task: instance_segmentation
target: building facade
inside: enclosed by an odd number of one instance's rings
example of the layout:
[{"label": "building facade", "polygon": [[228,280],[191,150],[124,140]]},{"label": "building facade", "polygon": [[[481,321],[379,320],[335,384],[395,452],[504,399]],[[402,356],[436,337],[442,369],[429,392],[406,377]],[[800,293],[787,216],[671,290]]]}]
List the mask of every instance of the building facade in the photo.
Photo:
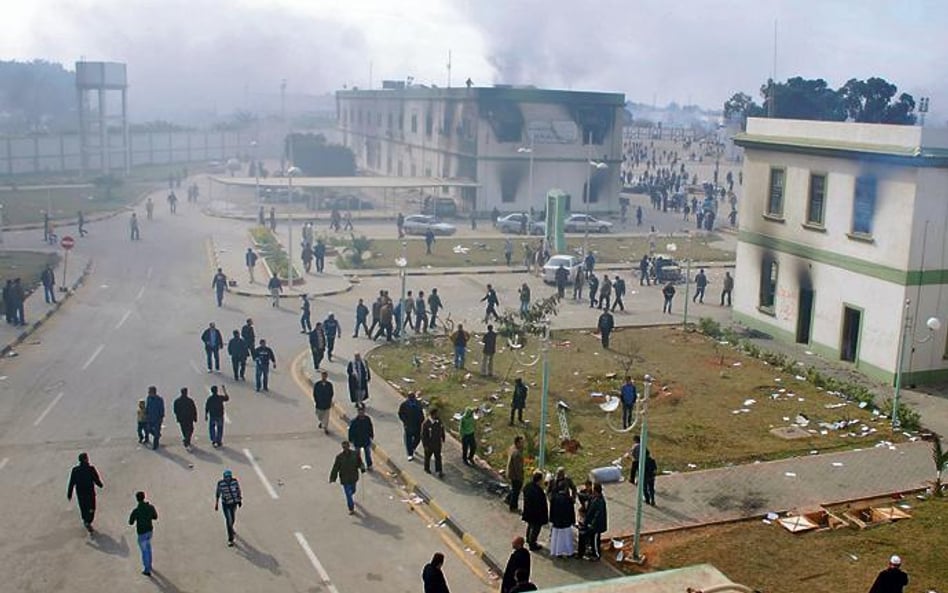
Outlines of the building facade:
[{"label": "building facade", "polygon": [[[542,210],[546,192],[554,187],[570,193],[572,211],[585,211],[587,192],[589,212],[600,213],[618,211],[624,95],[618,94],[506,87],[436,88],[394,85],[380,90],[344,90],[336,93],[338,125],[342,143],[354,151],[358,168],[370,174],[455,179],[477,182],[478,188],[443,189],[439,197],[453,197],[460,211],[486,213],[496,208],[502,212]],[[590,167],[590,161],[606,162],[606,168]]]},{"label": "building facade", "polygon": [[782,339],[804,344],[817,353],[851,363],[867,375],[893,382],[899,365],[899,351],[903,325],[906,347],[902,363],[903,383],[931,382],[948,378],[948,359],[945,330],[930,332],[925,324],[932,316],[944,321],[948,310],[948,130],[905,126],[768,119],[749,119],[746,132],[735,136],[735,142],[745,149],[743,175],[745,196],[740,206],[734,305],[735,319]]}]

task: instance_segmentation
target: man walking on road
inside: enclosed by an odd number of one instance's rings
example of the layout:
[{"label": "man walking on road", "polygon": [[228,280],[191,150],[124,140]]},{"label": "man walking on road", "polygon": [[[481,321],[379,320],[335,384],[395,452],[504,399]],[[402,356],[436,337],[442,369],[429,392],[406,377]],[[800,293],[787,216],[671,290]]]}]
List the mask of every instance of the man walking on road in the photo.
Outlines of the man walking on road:
[{"label": "man walking on road", "polygon": [[720,306],[725,306],[725,296],[726,298],[728,307],[732,307],[731,300],[731,295],[733,288],[734,284],[734,280],[730,273],[726,271],[721,296]]},{"label": "man walking on road", "polygon": [[439,417],[438,409],[434,408],[429,411],[429,417],[422,423],[421,432],[421,440],[424,452],[424,472],[431,474],[430,462],[433,455],[435,462],[435,470],[440,478],[444,478],[442,459],[442,447],[446,437],[444,427]]},{"label": "man walking on road", "polygon": [[617,275],[614,277],[613,288],[615,299],[611,309],[613,312],[618,306],[624,313],[624,305],[623,298],[626,292],[626,285],[623,279]]},{"label": "man walking on road", "polygon": [[424,593],[450,593],[442,568],[445,559],[443,554],[439,552],[434,554],[430,563],[424,566],[422,574]]},{"label": "man walking on road", "polygon": [[454,347],[454,365],[457,370],[463,369],[465,364],[466,348],[470,335],[463,329],[463,325],[459,324],[456,331],[452,334],[450,338]]},{"label": "man walking on road", "polygon": [[674,295],[675,297],[676,290],[672,282],[668,282],[662,289],[663,299],[664,297],[663,306],[663,313],[672,314],[672,302]]},{"label": "man walking on road", "polygon": [[[201,336],[205,349],[207,372],[220,371],[220,351],[223,347],[223,340],[222,335],[216,327],[215,322],[210,322],[208,328],[205,329]],[[213,370],[212,367],[212,360],[213,362]]]},{"label": "man walking on road", "polygon": [[267,286],[271,297],[271,306],[277,308],[279,307],[279,302],[282,291],[282,283],[275,272],[268,282]]},{"label": "man walking on road", "polygon": [[[413,329],[416,334],[421,332],[428,333],[429,321],[427,312],[424,291],[419,291],[413,307],[414,315],[414,324]],[[407,328],[410,324],[406,324]]]},{"label": "man walking on road", "polygon": [[249,277],[249,281],[252,285],[254,282],[254,271],[255,267],[258,257],[256,253],[251,249],[253,248],[248,247],[245,256],[245,264],[248,270]]},{"label": "man walking on road", "polygon": [[205,419],[208,423],[210,440],[213,446],[217,448],[222,446],[222,440],[225,417],[225,402],[229,401],[229,396],[224,385],[220,385],[220,392],[217,385],[210,387],[210,394],[205,403]]},{"label": "man walking on road", "polygon": [[369,399],[368,386],[371,379],[371,373],[368,366],[364,361],[359,352],[355,352],[352,361],[349,362],[347,366],[348,388],[351,402],[359,406]]},{"label": "man walking on road", "polygon": [[610,310],[607,307],[601,314],[597,323],[597,328],[600,335],[601,343],[603,348],[608,349],[609,347],[611,334],[614,328],[614,318]]},{"label": "man walking on road", "polygon": [[348,439],[357,453],[364,459],[367,471],[372,471],[373,463],[371,454],[372,444],[374,437],[374,428],[370,417],[367,416],[364,404],[358,407],[356,417],[351,420],[348,429]]},{"label": "man walking on road", "polygon": [[889,560],[888,567],[880,572],[869,591],[869,593],[902,593],[908,582],[908,575],[901,570],[902,559],[897,555],[892,555]]},{"label": "man walking on road", "polygon": [[695,278],[696,291],[692,298],[693,302],[697,302],[703,304],[703,300],[708,281],[703,268],[701,268]]},{"label": "man walking on road", "polygon": [[309,300],[306,294],[301,294],[301,304],[300,308],[301,312],[300,321],[301,329],[301,333],[305,334],[310,332],[312,330],[311,319],[311,308]]},{"label": "man walking on road", "polygon": [[159,518],[155,507],[146,501],[145,493],[141,491],[135,493],[137,505],[130,515],[128,524],[136,526],[137,537],[140,550],[143,567],[143,575],[151,577],[152,569],[152,548],[151,543],[153,532],[153,522]]},{"label": "man walking on road", "polygon": [[276,368],[276,361],[274,353],[272,349],[268,347],[265,339],[261,339],[258,346],[253,352],[253,357],[255,364],[255,384],[257,392],[263,391],[268,393],[268,379],[270,371],[270,365],[272,364],[274,371]]},{"label": "man walking on road", "polygon": [[222,305],[224,293],[228,288],[227,276],[222,272],[222,268],[218,267],[216,273],[212,279],[212,287],[215,291],[217,306],[221,307]]},{"label": "man walking on road", "polygon": [[523,436],[518,435],[514,439],[513,445],[509,448],[505,475],[510,483],[510,491],[508,497],[508,507],[511,512],[518,512],[519,508],[519,500],[520,494],[523,489],[524,477],[524,459],[523,455],[524,441]]},{"label": "man walking on road", "polygon": [[83,452],[78,455],[78,464],[72,468],[67,491],[67,500],[71,501],[74,490],[75,492],[82,520],[85,527],[90,534],[94,533],[93,523],[96,509],[96,498],[95,487],[104,488],[103,484],[95,467],[90,464],[87,453]]},{"label": "man walking on road", "polygon": [[[436,326],[437,315],[444,307],[439,295],[437,288],[433,288],[427,300],[430,313],[430,317],[427,326],[429,330],[434,329]],[[418,297],[422,297],[424,293],[420,293]]]},{"label": "man walking on road", "polygon": [[346,499],[349,515],[355,514],[355,506],[354,497],[360,472],[364,473],[366,470],[361,458],[356,452],[351,449],[348,440],[341,443],[342,450],[335,458],[329,478],[330,483],[335,483],[337,477],[342,486]]},{"label": "man walking on road", "polygon": [[486,307],[484,321],[485,325],[490,319],[492,315],[495,321],[500,319],[495,308],[499,305],[499,300],[495,291],[491,284],[487,284],[487,291],[484,297],[482,297],[481,302],[486,302]]},{"label": "man walking on road", "polygon": [[371,337],[367,323],[367,319],[369,314],[369,310],[365,305],[361,297],[358,301],[355,313],[355,322],[353,338],[357,338],[360,327],[364,330],[367,337]]},{"label": "man walking on road", "polygon": [[224,469],[222,479],[218,481],[216,488],[214,510],[217,511],[220,505],[222,506],[228,538],[228,546],[233,547],[236,534],[234,528],[237,508],[242,506],[242,497],[239,482],[234,478],[231,469]]},{"label": "man walking on road", "polygon": [[253,349],[256,343],[255,336],[255,331],[252,319],[248,318],[245,323],[245,324],[241,329],[241,336],[245,343],[249,351]]},{"label": "man walking on road", "polygon": [[81,238],[85,236],[89,233],[85,229],[85,221],[83,213],[80,209],[77,214],[77,229]]},{"label": "man walking on road", "polygon": [[320,372],[321,380],[314,382],[312,394],[315,406],[315,413],[317,417],[319,428],[323,429],[325,434],[329,435],[329,426],[330,416],[334,394],[334,389],[333,385],[328,379],[328,372],[324,370]]},{"label": "man walking on road", "polygon": [[44,299],[47,304],[56,304],[55,291],[55,279],[52,267],[48,265],[44,269],[41,274],[41,280],[44,290]]},{"label": "man walking on road", "polygon": [[531,568],[530,569],[531,562],[530,553],[524,548],[525,542],[523,537],[518,536],[513,539],[511,545],[513,550],[508,560],[504,570],[502,584],[500,589],[501,593],[509,593],[516,584],[515,574],[522,571],[524,575],[529,579]]},{"label": "man walking on road", "polygon": [[245,380],[246,361],[249,355],[250,350],[247,344],[241,336],[238,330],[233,330],[232,338],[229,341],[227,346],[228,354],[231,358],[234,381]]},{"label": "man walking on road", "polygon": [[132,213],[129,223],[130,227],[130,233],[132,241],[140,240],[140,234],[139,225],[136,213]]},{"label": "man walking on road", "polygon": [[320,370],[322,360],[325,354],[326,344],[326,337],[323,324],[318,321],[314,329],[308,333],[308,341],[312,357],[314,371]]},{"label": "man walking on road", "polygon": [[159,442],[163,420],[165,413],[165,405],[162,397],[158,395],[156,386],[150,386],[148,389],[148,395],[146,399],[146,419],[148,432],[152,437],[153,450],[157,450],[159,446]]},{"label": "man walking on road", "polygon": [[332,362],[333,358],[334,348],[336,339],[341,337],[342,334],[340,325],[334,316],[334,312],[329,312],[326,319],[323,322],[323,329],[325,333],[327,357],[329,362]]},{"label": "man walking on road", "polygon": [[421,439],[421,428],[424,421],[424,412],[415,392],[411,390],[406,398],[400,405],[398,411],[398,417],[403,426],[404,441],[407,455],[409,461],[413,461],[415,451]]},{"label": "man walking on road", "polygon": [[197,410],[195,402],[189,396],[189,392],[187,387],[182,387],[180,391],[180,395],[173,403],[173,410],[176,420],[179,424],[185,449],[190,450],[195,423],[197,422]]}]

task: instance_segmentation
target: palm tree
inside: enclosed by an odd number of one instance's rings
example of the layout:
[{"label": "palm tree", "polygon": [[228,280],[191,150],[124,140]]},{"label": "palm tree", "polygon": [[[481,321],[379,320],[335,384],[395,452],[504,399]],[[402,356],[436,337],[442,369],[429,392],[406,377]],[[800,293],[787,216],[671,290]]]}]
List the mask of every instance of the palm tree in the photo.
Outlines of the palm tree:
[{"label": "palm tree", "polygon": [[936,466],[936,477],[934,483],[934,496],[942,496],[942,480],[943,474],[948,464],[948,451],[943,450],[942,444],[939,436],[935,435],[932,447],[932,454],[933,460]]}]

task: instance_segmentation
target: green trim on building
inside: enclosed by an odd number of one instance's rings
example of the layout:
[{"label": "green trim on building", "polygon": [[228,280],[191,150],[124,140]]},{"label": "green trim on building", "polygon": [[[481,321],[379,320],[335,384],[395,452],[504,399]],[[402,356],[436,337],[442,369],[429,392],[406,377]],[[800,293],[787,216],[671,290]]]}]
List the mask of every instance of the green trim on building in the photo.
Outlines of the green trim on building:
[{"label": "green trim on building", "polygon": [[919,270],[906,271],[850,256],[840,254],[780,238],[743,229],[738,232],[738,240],[761,248],[773,250],[792,255],[816,262],[836,267],[862,275],[904,286],[931,285],[939,285],[948,284],[948,270],[944,269],[927,270],[923,272]]},{"label": "green trim on building", "polygon": [[812,138],[774,136],[739,133],[732,138],[735,144],[744,148],[834,157],[884,161],[895,164],[918,167],[948,167],[948,149],[940,148],[913,147],[853,142]]}]

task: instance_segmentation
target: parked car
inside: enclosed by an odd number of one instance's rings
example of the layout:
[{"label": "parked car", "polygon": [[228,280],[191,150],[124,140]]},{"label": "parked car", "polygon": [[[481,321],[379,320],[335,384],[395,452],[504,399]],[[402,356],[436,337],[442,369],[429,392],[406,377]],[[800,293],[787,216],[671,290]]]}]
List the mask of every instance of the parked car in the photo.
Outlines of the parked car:
[{"label": "parked car", "polygon": [[543,282],[554,285],[556,272],[561,264],[569,271],[569,282],[573,282],[575,277],[582,265],[582,261],[579,256],[571,255],[553,255],[546,263],[543,268]]},{"label": "parked car", "polygon": [[458,230],[454,225],[440,221],[438,218],[428,215],[410,215],[405,217],[404,224],[404,230],[406,234],[415,235],[425,235],[429,227],[436,236],[447,236],[452,235]]},{"label": "parked car", "polygon": [[665,283],[669,282],[676,283],[683,281],[683,276],[681,267],[678,261],[666,254],[656,254],[653,259],[651,270],[653,281],[659,283]]},{"label": "parked car", "polygon": [[589,231],[603,233],[609,232],[613,226],[611,222],[601,220],[589,215],[583,214],[573,214],[568,217],[564,223],[564,232],[573,233]]},{"label": "parked car", "polygon": [[526,221],[527,234],[540,235],[544,234],[545,224],[531,221],[526,213],[518,212],[499,217],[496,219],[496,227],[500,232],[509,233],[520,234],[523,227],[524,229],[524,221]]},{"label": "parked car", "polygon": [[227,168],[225,163],[217,160],[213,160],[208,163],[207,168],[208,173],[215,174],[222,174],[227,172]]},{"label": "parked car", "polygon": [[260,189],[260,195],[261,201],[269,203],[280,203],[301,202],[306,201],[306,196],[302,190],[298,188],[293,188],[291,195],[289,188],[284,188],[264,187]]}]

